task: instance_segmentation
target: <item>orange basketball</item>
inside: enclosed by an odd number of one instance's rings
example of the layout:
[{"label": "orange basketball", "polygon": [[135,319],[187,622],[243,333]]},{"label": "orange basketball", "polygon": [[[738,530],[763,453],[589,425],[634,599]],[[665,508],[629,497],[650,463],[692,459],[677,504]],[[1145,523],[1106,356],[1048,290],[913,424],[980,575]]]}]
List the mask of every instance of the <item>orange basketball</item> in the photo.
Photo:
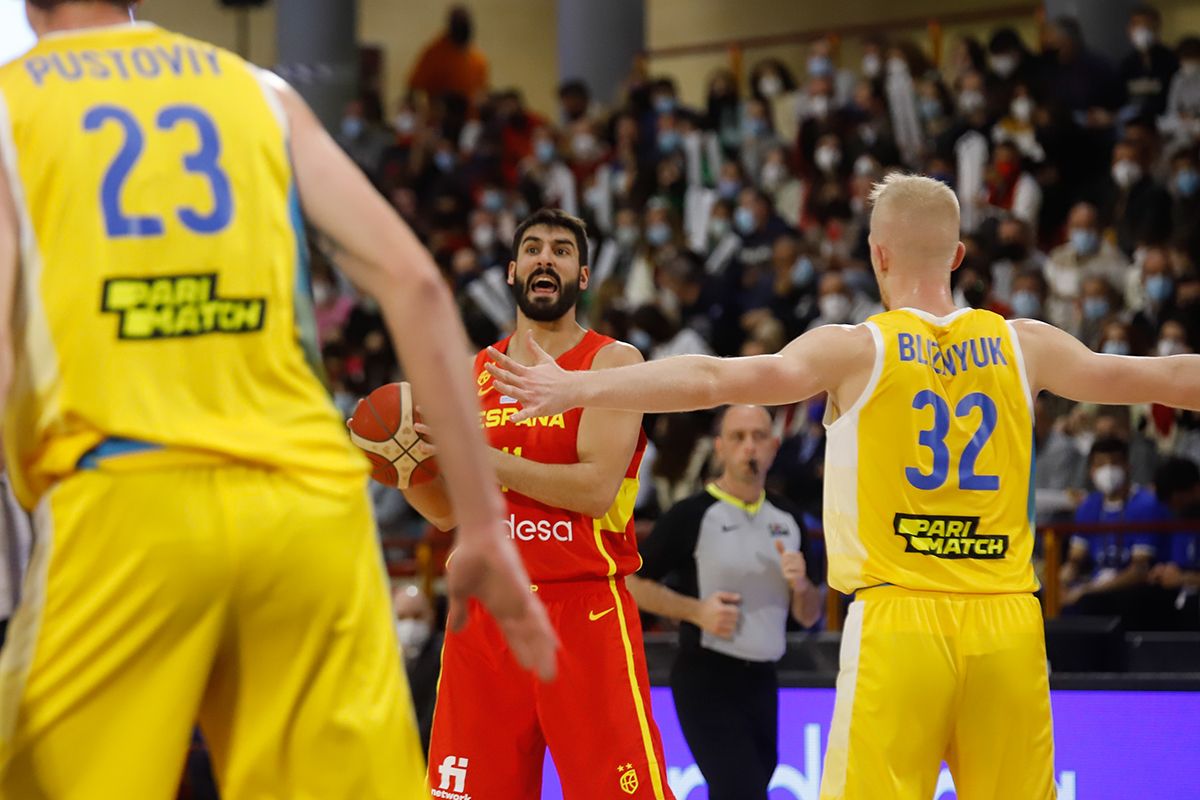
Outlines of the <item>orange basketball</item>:
[{"label": "orange basketball", "polygon": [[414,423],[422,421],[412,401],[411,386],[406,381],[381,386],[359,401],[348,424],[352,442],[365,452],[372,465],[372,478],[388,486],[402,489],[427,483],[439,475],[439,467],[432,453],[432,447],[414,430]]}]

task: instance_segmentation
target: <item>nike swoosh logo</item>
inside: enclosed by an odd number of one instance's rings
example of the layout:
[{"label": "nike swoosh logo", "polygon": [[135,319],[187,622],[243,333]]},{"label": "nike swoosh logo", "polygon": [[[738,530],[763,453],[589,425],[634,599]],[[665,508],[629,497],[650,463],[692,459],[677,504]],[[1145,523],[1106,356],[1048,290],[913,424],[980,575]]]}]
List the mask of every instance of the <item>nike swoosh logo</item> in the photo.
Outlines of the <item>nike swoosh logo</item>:
[{"label": "nike swoosh logo", "polygon": [[736,529],[741,526],[734,524],[736,525],[722,525],[722,532],[728,532]]},{"label": "nike swoosh logo", "polygon": [[593,611],[589,613],[589,621],[596,621],[607,615],[615,610],[615,607],[610,607],[610,608],[598,613]]}]

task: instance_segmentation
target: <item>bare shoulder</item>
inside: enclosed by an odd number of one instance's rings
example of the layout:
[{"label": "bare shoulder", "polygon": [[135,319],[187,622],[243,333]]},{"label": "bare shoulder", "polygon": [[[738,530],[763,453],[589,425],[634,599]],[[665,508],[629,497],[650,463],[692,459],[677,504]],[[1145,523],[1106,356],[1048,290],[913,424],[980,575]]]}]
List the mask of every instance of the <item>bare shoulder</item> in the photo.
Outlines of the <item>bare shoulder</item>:
[{"label": "bare shoulder", "polygon": [[817,359],[849,363],[862,358],[873,362],[875,351],[875,338],[871,328],[866,323],[854,325],[830,324],[811,329],[794,340],[781,351],[783,356],[801,356],[807,361]]},{"label": "bare shoulder", "polygon": [[598,351],[593,360],[591,370],[607,369],[641,363],[645,360],[641,353],[636,347],[624,342],[614,341]]}]

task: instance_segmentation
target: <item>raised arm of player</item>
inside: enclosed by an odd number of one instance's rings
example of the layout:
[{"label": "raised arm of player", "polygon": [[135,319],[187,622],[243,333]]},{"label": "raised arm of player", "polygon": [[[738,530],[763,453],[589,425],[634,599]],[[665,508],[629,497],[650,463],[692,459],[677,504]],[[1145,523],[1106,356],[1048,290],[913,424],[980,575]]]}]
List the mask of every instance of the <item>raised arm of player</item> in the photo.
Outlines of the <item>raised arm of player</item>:
[{"label": "raised arm of player", "polygon": [[1043,389],[1071,400],[1101,404],[1134,404],[1154,402],[1181,409],[1200,410],[1200,355],[1180,355],[1164,357],[1129,357],[1095,353],[1069,334],[1048,324],[1031,320],[1018,320],[1013,323],[1024,355],[1031,390],[1035,395]]},{"label": "raised arm of player", "polygon": [[394,344],[411,382],[421,390],[429,422],[438,430],[454,432],[439,441],[439,459],[459,526],[458,546],[448,578],[452,599],[458,600],[454,624],[463,624],[466,596],[478,596],[500,624],[520,662],[547,677],[553,674],[555,641],[543,608],[528,592],[528,579],[514,547],[504,538],[500,527],[503,505],[478,424],[478,407],[467,369],[448,369],[468,352],[467,339],[450,294],[427,251],[325,131],[302,99],[281,80],[270,78],[288,117],[291,149],[301,200],[309,220],[350,254],[343,265],[352,281],[377,299]]},{"label": "raised arm of player", "polygon": [[[641,413],[594,408],[583,411],[577,439],[578,462],[570,464],[547,464],[495,450],[490,452],[502,485],[548,505],[582,513],[594,518],[602,518],[611,509],[637,444]],[[644,361],[635,347],[617,342],[606,347],[597,354],[591,372],[607,372]]]},{"label": "raised arm of player", "polygon": [[528,344],[539,355],[536,365],[523,366],[495,350],[489,350],[496,387],[523,403],[517,419],[548,415],[576,407],[624,409],[647,412],[676,412],[709,408],[725,404],[779,405],[800,401],[821,392],[838,389],[848,377],[869,368],[873,360],[874,346],[871,333],[863,326],[828,326],[813,329],[793,341],[778,354],[738,358],[687,355],[593,372],[564,371],[530,339]]}]

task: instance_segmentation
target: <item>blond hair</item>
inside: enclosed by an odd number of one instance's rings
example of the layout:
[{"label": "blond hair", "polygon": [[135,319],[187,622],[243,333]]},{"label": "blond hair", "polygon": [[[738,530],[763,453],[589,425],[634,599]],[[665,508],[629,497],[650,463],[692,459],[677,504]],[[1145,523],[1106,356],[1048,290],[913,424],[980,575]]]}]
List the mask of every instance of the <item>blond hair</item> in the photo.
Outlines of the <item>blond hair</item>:
[{"label": "blond hair", "polygon": [[941,268],[941,261],[953,258],[959,238],[960,209],[957,197],[952,189],[940,181],[926,176],[893,172],[875,184],[869,197],[873,207],[871,223],[872,235],[890,240],[890,248],[903,260]]}]

